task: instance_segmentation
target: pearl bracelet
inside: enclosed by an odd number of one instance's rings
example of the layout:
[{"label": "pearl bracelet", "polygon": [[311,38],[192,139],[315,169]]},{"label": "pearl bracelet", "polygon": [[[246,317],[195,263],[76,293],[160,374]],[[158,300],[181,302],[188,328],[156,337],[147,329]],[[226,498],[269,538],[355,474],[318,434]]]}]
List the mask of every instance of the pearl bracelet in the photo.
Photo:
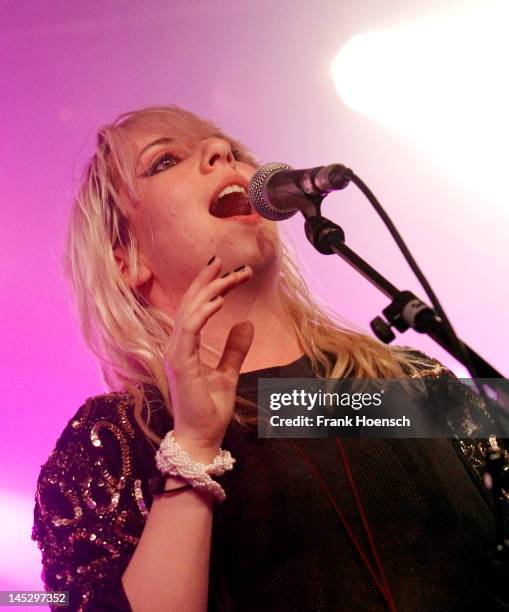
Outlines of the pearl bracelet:
[{"label": "pearl bracelet", "polygon": [[188,454],[174,439],[174,430],[170,430],[163,439],[156,454],[156,465],[162,474],[170,476],[179,476],[185,480],[193,487],[211,494],[215,501],[221,502],[225,499],[226,495],[224,490],[220,484],[211,478],[211,475],[219,476],[232,469],[235,462],[229,451],[221,449],[210,465],[193,461]]}]

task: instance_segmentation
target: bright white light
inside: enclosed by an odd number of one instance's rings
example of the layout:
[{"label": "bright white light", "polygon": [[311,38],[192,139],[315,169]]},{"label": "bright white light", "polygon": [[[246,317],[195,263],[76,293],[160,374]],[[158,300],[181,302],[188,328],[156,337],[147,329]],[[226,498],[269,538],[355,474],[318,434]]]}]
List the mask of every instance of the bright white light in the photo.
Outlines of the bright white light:
[{"label": "bright white light", "polygon": [[27,589],[42,590],[42,583],[40,579],[41,569],[41,554],[35,542],[31,540],[31,530],[33,522],[33,511],[35,503],[33,499],[8,492],[0,492],[0,539],[1,543],[0,562],[0,584],[3,589]]},{"label": "bright white light", "polygon": [[509,84],[508,80],[509,38],[506,31],[509,20],[509,3],[505,0],[494,2],[484,1],[470,4],[459,12],[423,19],[395,30],[363,33],[355,36],[346,43],[335,58],[332,69],[336,89],[345,104],[355,110],[399,131],[428,153],[435,163],[454,177],[500,204],[509,203],[506,182],[509,160]]}]

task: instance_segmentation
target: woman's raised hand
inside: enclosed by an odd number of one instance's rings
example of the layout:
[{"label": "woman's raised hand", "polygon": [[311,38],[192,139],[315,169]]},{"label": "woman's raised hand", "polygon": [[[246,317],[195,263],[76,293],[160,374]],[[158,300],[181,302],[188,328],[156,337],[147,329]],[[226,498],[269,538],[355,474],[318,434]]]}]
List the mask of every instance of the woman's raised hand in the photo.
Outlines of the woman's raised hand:
[{"label": "woman's raised hand", "polygon": [[200,332],[206,323],[223,305],[223,295],[252,278],[252,269],[247,266],[232,272],[222,277],[218,277],[222,269],[220,259],[216,257],[198,273],[183,297],[175,318],[175,326],[166,350],[165,361],[173,410],[175,440],[190,454],[194,461],[210,462],[217,453],[233,413],[237,385],[241,366],[253,340],[254,328],[250,321],[242,321],[231,328],[218,366],[214,369],[207,366],[200,360]]}]

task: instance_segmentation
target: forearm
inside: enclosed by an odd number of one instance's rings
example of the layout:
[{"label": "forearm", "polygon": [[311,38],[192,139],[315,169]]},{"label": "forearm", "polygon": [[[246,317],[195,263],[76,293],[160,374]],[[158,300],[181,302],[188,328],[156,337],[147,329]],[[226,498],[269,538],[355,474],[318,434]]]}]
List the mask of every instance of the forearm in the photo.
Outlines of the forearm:
[{"label": "forearm", "polygon": [[[155,498],[150,511],[140,540],[122,579],[125,591],[134,612],[147,610],[170,612],[174,610],[189,612],[203,612],[207,609],[208,585],[212,524],[212,498],[191,488],[180,492],[172,496]],[[171,478],[168,482],[170,488],[178,486],[182,482]]]}]

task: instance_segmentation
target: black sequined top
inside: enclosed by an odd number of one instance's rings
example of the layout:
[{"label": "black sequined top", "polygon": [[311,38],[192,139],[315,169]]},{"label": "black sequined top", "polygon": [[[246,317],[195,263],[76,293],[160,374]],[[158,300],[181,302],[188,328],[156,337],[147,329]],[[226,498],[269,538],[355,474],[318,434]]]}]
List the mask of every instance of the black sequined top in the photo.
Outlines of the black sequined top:
[{"label": "black sequined top", "polygon": [[[222,445],[236,458],[235,468],[219,479],[227,494],[225,502],[214,506],[209,598],[209,610],[245,612],[328,612],[387,609],[312,471],[287,440],[263,439],[231,422]],[[493,516],[481,493],[479,473],[481,444],[468,440],[456,447],[449,440],[349,439],[344,444],[398,611],[446,611],[483,609],[490,596],[486,570],[494,535]],[[148,482],[156,474],[154,445],[147,440],[134,420],[130,395],[113,393],[89,399],[69,422],[41,471],[37,485],[33,535],[42,552],[43,580],[47,590],[70,591],[70,610],[131,610],[120,580],[143,531],[152,500]],[[295,440],[320,472],[363,546],[368,546],[334,441],[330,439]],[[238,385],[241,394],[255,399],[257,377],[313,377],[309,361],[306,355],[288,365],[242,374]],[[463,405],[470,419],[477,409],[475,397],[438,363],[432,362],[422,376],[448,376],[451,388],[451,404]],[[149,394],[151,408],[150,427],[162,437],[173,424],[156,391]]]}]

